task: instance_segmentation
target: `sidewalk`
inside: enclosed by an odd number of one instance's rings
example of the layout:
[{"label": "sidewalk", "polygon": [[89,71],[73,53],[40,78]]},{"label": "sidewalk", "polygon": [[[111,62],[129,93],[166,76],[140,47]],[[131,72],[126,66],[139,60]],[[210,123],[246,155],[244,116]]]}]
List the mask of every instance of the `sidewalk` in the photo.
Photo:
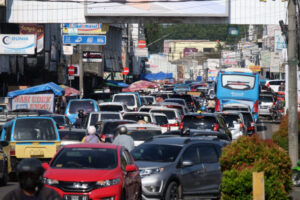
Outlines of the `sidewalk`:
[{"label": "sidewalk", "polygon": [[300,200],[300,187],[294,187],[292,191],[291,196],[293,199],[294,200]]}]

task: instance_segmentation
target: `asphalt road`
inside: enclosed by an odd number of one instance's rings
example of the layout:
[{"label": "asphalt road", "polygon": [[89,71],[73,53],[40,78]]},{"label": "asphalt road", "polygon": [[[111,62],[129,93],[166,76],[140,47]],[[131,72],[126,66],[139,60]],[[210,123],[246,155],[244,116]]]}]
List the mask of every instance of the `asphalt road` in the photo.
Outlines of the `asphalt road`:
[{"label": "asphalt road", "polygon": [[[270,139],[272,138],[272,134],[279,128],[279,123],[275,123],[267,120],[263,120],[257,124],[257,130],[259,135],[264,139]],[[0,187],[0,198],[1,200],[4,196],[6,194],[10,191],[17,187],[17,183],[15,182],[9,182],[7,186]],[[291,194],[294,200],[300,200],[300,187],[296,188],[294,188],[292,193]]]}]

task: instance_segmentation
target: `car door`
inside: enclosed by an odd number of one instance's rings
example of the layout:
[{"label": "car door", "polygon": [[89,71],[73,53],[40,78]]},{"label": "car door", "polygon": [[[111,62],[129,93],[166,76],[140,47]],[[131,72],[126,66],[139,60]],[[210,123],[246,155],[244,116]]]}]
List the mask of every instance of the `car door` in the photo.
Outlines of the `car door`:
[{"label": "car door", "polygon": [[[191,194],[197,192],[198,189],[201,183],[200,177],[200,173],[203,167],[202,166],[202,162],[201,164],[199,154],[196,143],[192,145],[185,149],[181,157],[179,167],[180,165],[180,179],[182,186],[184,195],[185,194]],[[190,166],[182,166],[182,161],[191,161],[193,164]]]},{"label": "car door", "polygon": [[201,181],[201,185],[199,189],[201,192],[205,192],[206,193],[210,191],[212,192],[214,191],[218,191],[219,187],[220,187],[222,174],[221,175],[220,166],[218,160],[218,154],[216,149],[214,145],[212,144],[201,144],[198,146],[198,150],[200,155],[200,160],[203,167],[203,171],[201,171],[200,179]]}]

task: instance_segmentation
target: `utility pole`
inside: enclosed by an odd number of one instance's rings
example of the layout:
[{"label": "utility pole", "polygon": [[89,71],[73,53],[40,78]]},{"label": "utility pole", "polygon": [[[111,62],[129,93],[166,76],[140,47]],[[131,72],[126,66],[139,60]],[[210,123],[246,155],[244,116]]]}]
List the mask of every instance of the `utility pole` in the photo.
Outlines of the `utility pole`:
[{"label": "utility pole", "polygon": [[80,94],[80,98],[83,98],[84,94],[84,81],[83,76],[84,78],[84,72],[82,60],[82,49],[81,45],[78,45],[79,61],[79,84]]},{"label": "utility pole", "polygon": [[297,41],[296,36],[297,38],[296,25],[296,9],[295,0],[289,0],[288,5],[288,71],[289,69],[288,76],[288,88],[289,86],[288,95],[288,128],[289,154],[292,162],[292,166],[296,166],[298,159],[298,124],[297,101],[297,68],[298,62],[296,53],[297,51]]}]

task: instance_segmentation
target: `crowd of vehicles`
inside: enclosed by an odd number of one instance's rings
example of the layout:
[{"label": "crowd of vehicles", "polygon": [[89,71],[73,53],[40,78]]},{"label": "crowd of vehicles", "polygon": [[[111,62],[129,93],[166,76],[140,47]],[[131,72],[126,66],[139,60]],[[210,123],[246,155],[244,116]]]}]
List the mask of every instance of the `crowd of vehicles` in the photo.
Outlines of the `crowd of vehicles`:
[{"label": "crowd of vehicles", "polygon": [[[64,115],[25,111],[19,112],[0,112],[1,140],[1,145],[6,154],[0,163],[0,183],[5,184],[8,176],[14,174],[18,163],[21,159],[34,157],[43,160],[45,170],[44,181],[47,186],[53,188],[65,199],[76,199],[80,200],[97,199],[162,199],[171,200],[180,199],[184,196],[195,195],[216,199],[220,196],[221,171],[218,161],[223,147],[240,136],[254,134],[256,130],[256,124],[260,117],[266,116],[274,119],[280,115],[272,110],[278,103],[275,95],[264,93],[260,84],[258,74],[234,70],[219,71],[217,82],[210,82],[202,83],[190,81],[183,84],[163,84],[159,91],[146,93],[130,92],[113,94],[112,101],[98,104],[95,99],[73,99],[68,102]],[[135,148],[129,153],[125,147],[111,144],[118,133],[116,130],[125,126],[128,135],[133,138]],[[95,126],[102,144],[81,144],[89,126]],[[212,109],[208,109],[208,101],[214,101],[216,106]]]}]

